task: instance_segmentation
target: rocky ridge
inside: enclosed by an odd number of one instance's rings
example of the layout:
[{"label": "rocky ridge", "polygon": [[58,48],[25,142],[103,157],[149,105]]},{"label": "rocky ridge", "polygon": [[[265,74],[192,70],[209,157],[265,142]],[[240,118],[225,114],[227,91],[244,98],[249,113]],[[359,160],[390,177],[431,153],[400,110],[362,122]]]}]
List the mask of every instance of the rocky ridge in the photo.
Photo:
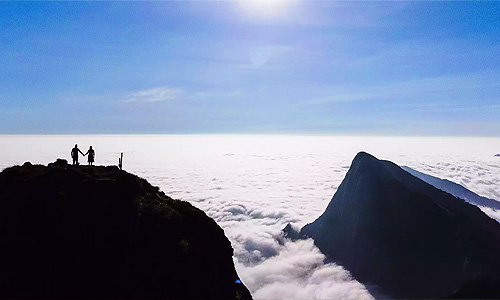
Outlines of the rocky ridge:
[{"label": "rocky ridge", "polygon": [[[466,282],[475,282],[467,286],[481,286],[477,282],[495,282],[500,276],[500,224],[485,215],[479,208],[434,187],[408,173],[392,162],[379,160],[371,155],[361,151],[354,159],[349,170],[325,211],[318,219],[302,228],[299,235],[303,238],[310,237],[329,260],[340,264],[352,273],[356,279],[366,284],[374,284],[380,287],[382,292],[396,298],[442,298],[450,295]],[[468,292],[474,288],[465,288]]]},{"label": "rocky ridge", "polygon": [[47,166],[26,164],[5,169],[0,175],[0,279],[0,298],[126,298],[199,299],[250,299],[251,295],[239,279],[232,260],[233,250],[222,229],[203,212],[186,202],[172,199],[143,179],[114,167],[69,166],[63,159]]}]

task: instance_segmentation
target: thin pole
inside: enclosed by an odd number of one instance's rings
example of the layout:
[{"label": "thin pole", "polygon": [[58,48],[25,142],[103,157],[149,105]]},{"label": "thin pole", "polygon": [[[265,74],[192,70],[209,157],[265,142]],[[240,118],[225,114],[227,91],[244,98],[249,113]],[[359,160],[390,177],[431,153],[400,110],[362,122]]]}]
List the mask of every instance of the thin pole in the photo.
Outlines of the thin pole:
[{"label": "thin pole", "polygon": [[122,170],[123,164],[123,153],[122,151],[121,156],[119,159],[119,163],[118,165],[120,169],[121,170]]}]

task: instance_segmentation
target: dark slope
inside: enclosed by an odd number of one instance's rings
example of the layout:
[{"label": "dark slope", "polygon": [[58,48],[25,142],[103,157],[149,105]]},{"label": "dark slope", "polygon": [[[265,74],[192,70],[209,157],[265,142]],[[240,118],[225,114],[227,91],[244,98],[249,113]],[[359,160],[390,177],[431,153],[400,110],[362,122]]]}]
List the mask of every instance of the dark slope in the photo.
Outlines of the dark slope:
[{"label": "dark slope", "polygon": [[316,244],[329,260],[337,262],[344,266],[361,282],[377,284],[386,293],[397,298],[438,298],[448,296],[465,281],[479,276],[492,277],[500,277],[500,224],[489,218],[476,207],[440,190],[409,174],[390,161],[381,161],[366,153],[361,152],[355,157],[347,174],[324,213],[314,222],[301,229],[301,236],[313,238]]},{"label": "dark slope", "polygon": [[234,282],[238,279],[232,260],[233,250],[222,229],[200,210],[185,202],[172,199],[144,180],[114,167],[74,167],[61,162],[47,166],[26,164],[3,170],[0,177],[0,298],[129,298],[222,299],[251,298],[250,294],[243,284]]},{"label": "dark slope", "polygon": [[500,209],[500,202],[496,201],[496,200],[483,197],[469,190],[461,185],[451,181],[426,174],[415,170],[411,168],[406,166],[402,166],[401,168],[409,173],[414,176],[430,184],[439,189],[451,194],[468,202],[475,205],[482,206],[497,210]]},{"label": "dark slope", "polygon": [[467,281],[463,284],[450,295],[446,298],[451,299],[500,299],[500,293],[499,289],[500,285],[500,278],[482,277],[477,277]]}]

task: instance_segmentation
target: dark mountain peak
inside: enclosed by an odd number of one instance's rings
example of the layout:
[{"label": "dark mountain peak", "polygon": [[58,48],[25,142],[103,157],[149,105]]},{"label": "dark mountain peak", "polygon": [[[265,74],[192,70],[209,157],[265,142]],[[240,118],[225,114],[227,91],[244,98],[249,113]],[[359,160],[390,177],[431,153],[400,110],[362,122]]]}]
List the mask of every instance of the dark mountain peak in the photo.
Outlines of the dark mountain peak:
[{"label": "dark mountain peak", "polygon": [[311,237],[329,260],[339,263],[345,267],[361,282],[379,285],[383,292],[397,298],[438,298],[447,296],[463,282],[479,275],[487,277],[500,277],[500,258],[497,254],[500,250],[500,224],[488,217],[476,207],[430,185],[406,172],[392,162],[380,160],[362,151],[355,158],[351,166],[324,213],[318,219],[302,228],[300,233],[301,237]]},{"label": "dark mountain peak", "polygon": [[388,180],[394,177],[392,165],[397,166],[389,161],[379,160],[374,156],[368,153],[364,152],[359,152],[355,157],[352,162],[347,174],[346,173],[346,178],[350,177],[354,177],[359,179],[368,180]]},{"label": "dark mountain peak", "polygon": [[366,152],[362,151],[357,153],[353,160],[353,164],[356,163],[358,163],[364,160],[379,161],[376,157]]},{"label": "dark mountain peak", "polygon": [[[369,197],[367,195],[376,194],[380,187],[383,186],[387,189],[391,189],[393,185],[397,184],[393,168],[397,166],[391,162],[380,160],[372,155],[365,152],[359,152],[354,158],[346,175],[323,215],[318,220],[330,215],[336,215],[343,220],[360,218],[365,213],[369,213],[369,209],[373,206],[385,206],[390,204],[377,197]],[[334,206],[338,208],[334,211]]]},{"label": "dark mountain peak", "polygon": [[193,299],[234,299],[251,297],[248,291],[238,278],[232,259],[233,250],[222,229],[203,212],[186,202],[172,199],[143,179],[112,166],[71,166],[64,160],[58,160],[48,166],[36,165],[29,163],[5,169],[0,176],[0,298],[132,298]]},{"label": "dark mountain peak", "polygon": [[382,166],[383,162],[370,154],[363,152],[359,152],[355,157],[352,162],[350,167],[349,172],[353,173],[363,171],[361,172],[366,172],[366,175],[375,175],[375,173],[383,172],[385,170]]}]

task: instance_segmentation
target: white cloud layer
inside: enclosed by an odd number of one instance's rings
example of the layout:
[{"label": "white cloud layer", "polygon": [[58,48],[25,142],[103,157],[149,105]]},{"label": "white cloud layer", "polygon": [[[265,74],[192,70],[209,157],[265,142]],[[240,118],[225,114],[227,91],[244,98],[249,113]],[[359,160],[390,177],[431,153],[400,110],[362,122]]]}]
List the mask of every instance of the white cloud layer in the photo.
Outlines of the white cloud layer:
[{"label": "white cloud layer", "polygon": [[[202,136],[90,136],[0,137],[0,149],[10,149],[1,156],[0,168],[30,160],[35,163],[48,163],[60,157],[69,159],[69,149],[77,142],[82,149],[92,144],[97,153],[97,164],[116,164],[120,152],[124,152],[124,169],[146,179],[172,197],[185,200],[202,209],[221,226],[232,243],[236,268],[242,280],[249,288],[256,299],[367,299],[372,297],[363,285],[350,277],[347,271],[335,264],[324,264],[324,257],[310,240],[280,244],[281,230],[290,222],[298,228],[315,220],[325,209],[345,175],[354,156],[360,151],[366,151],[378,157],[439,177],[454,181],[485,197],[500,200],[500,159],[492,155],[500,151],[500,138],[398,138],[364,137],[290,136]],[[31,149],[45,149],[35,154]]]},{"label": "white cloud layer", "polygon": [[373,299],[364,286],[351,278],[349,272],[337,265],[324,263],[324,255],[314,245],[311,239],[294,242],[286,242],[279,250],[279,254],[270,258],[255,266],[245,266],[236,261],[240,273],[244,273],[248,280],[244,282],[253,292],[254,299]]}]

